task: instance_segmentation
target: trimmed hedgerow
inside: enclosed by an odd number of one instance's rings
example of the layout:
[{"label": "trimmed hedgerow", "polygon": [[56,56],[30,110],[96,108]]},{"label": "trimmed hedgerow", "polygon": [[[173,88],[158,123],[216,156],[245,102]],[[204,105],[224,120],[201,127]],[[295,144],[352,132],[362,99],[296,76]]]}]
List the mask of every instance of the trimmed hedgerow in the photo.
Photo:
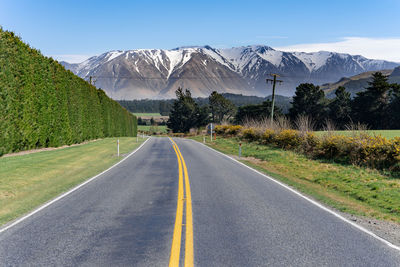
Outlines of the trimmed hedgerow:
[{"label": "trimmed hedgerow", "polygon": [[136,136],[137,130],[137,124],[136,117],[107,96],[103,91],[96,88],[63,67],[55,60],[45,57],[37,50],[30,47],[12,32],[4,31],[0,28],[0,154],[42,147],[55,147],[67,144],[79,143],[86,140],[115,136]]}]

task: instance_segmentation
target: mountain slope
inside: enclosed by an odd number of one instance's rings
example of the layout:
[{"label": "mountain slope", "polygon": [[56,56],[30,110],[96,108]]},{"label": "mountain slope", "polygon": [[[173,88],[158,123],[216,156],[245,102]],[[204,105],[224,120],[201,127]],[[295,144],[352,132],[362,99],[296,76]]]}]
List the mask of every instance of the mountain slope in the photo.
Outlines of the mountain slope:
[{"label": "mountain slope", "polygon": [[183,47],[170,50],[154,49],[144,49],[124,51],[112,51],[91,58],[79,64],[68,64],[64,62],[64,66],[83,78],[88,79],[89,76],[93,76],[97,79],[96,86],[103,88],[113,99],[168,98],[173,97],[175,91],[179,86],[191,89],[194,96],[199,97],[204,97],[214,90],[221,92],[265,96],[271,94],[271,86],[266,85],[265,80],[271,72],[280,74],[284,83],[276,87],[280,95],[292,96],[298,83],[309,82],[320,84],[335,81],[342,77],[355,75],[362,72],[393,68],[400,65],[396,63],[379,60],[372,60],[359,56],[322,51],[314,53],[290,52],[277,51],[267,46],[250,46],[225,49],[216,49],[209,46],[202,47]]},{"label": "mountain slope", "polygon": [[[354,76],[341,78],[340,80],[334,83],[330,83],[322,85],[321,88],[329,98],[334,97],[334,93],[336,89],[340,86],[344,86],[347,91],[351,93],[351,97],[353,97],[359,92],[364,90],[368,86],[368,82],[372,81],[372,74],[377,71],[367,71],[369,72],[364,72]],[[388,81],[391,83],[400,83],[400,67],[396,67],[395,69],[384,70],[380,70],[383,74],[388,76]]]}]

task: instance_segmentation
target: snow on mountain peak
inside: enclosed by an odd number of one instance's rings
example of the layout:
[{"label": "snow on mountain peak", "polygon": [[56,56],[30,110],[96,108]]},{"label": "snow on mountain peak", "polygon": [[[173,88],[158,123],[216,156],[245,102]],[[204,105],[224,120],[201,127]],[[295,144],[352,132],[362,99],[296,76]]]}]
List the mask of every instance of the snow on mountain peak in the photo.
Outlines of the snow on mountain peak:
[{"label": "snow on mountain peak", "polygon": [[123,51],[117,50],[119,51],[112,51],[108,53],[109,57],[108,57],[107,61],[110,61],[115,58],[119,56],[125,52]]},{"label": "snow on mountain peak", "polygon": [[[89,71],[94,69],[103,64],[110,62],[112,65],[114,61],[123,54],[125,60],[132,63],[139,73],[140,66],[138,65],[142,61],[155,67],[169,79],[173,72],[182,67],[192,58],[193,54],[203,54],[222,65],[241,75],[254,71],[252,68],[264,68],[265,62],[280,69],[284,69],[287,64],[303,64],[310,74],[319,70],[330,62],[341,62],[345,61],[352,62],[357,65],[350,67],[355,69],[367,70],[376,66],[386,67],[387,61],[371,60],[361,56],[353,56],[346,54],[324,51],[307,53],[303,52],[283,52],[264,45],[255,45],[217,49],[210,46],[207,45],[203,46],[188,46],[180,47],[168,50],[158,49],[140,49],[124,51],[118,50],[105,53],[91,58],[77,65],[76,71],[88,75]],[[298,61],[293,61],[295,57]]]},{"label": "snow on mountain peak", "polygon": [[310,72],[317,70],[326,64],[327,60],[332,56],[332,52],[323,51],[319,51],[321,52],[313,52],[309,53],[301,52],[293,52],[293,55],[303,62]]}]

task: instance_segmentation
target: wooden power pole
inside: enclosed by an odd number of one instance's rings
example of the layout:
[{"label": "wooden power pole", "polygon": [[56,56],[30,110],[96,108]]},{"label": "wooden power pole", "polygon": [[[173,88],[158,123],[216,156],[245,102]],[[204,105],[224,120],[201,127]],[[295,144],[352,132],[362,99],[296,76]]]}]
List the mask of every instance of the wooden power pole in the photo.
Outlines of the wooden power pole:
[{"label": "wooden power pole", "polygon": [[280,84],[284,81],[280,80],[277,80],[277,77],[281,77],[277,74],[269,74],[274,78],[272,79],[266,79],[266,81],[267,85],[270,81],[273,85],[272,98],[272,103],[271,112],[270,117],[271,115],[271,126],[273,122],[274,111],[275,99],[275,90],[276,82],[279,82]]}]

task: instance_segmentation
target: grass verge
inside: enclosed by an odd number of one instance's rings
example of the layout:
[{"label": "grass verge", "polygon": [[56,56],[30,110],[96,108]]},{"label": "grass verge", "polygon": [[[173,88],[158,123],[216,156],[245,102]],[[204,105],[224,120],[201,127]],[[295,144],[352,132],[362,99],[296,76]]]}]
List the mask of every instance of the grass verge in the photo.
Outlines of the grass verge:
[{"label": "grass verge", "polygon": [[[353,166],[348,166],[311,159],[291,151],[287,151],[258,144],[242,142],[242,162],[283,182],[310,196],[327,205],[347,213],[400,223],[400,180],[389,176],[386,176],[375,170]],[[239,140],[236,138],[221,138],[221,137],[211,143],[207,140],[207,145],[221,152],[231,155],[237,155]],[[192,139],[202,142],[203,138],[200,136]]]},{"label": "grass verge", "polygon": [[161,117],[161,114],[159,113],[134,113],[132,114],[138,117]]},{"label": "grass verge", "polygon": [[[25,155],[0,158],[0,225],[8,222],[26,213],[95,175],[103,171],[123,158],[116,155],[117,151],[116,146],[117,138],[108,138],[81,145],[64,148],[50,151],[39,152]],[[120,137],[120,153],[125,154],[137,148],[144,140],[140,137],[138,142],[136,142],[136,137]]]}]

